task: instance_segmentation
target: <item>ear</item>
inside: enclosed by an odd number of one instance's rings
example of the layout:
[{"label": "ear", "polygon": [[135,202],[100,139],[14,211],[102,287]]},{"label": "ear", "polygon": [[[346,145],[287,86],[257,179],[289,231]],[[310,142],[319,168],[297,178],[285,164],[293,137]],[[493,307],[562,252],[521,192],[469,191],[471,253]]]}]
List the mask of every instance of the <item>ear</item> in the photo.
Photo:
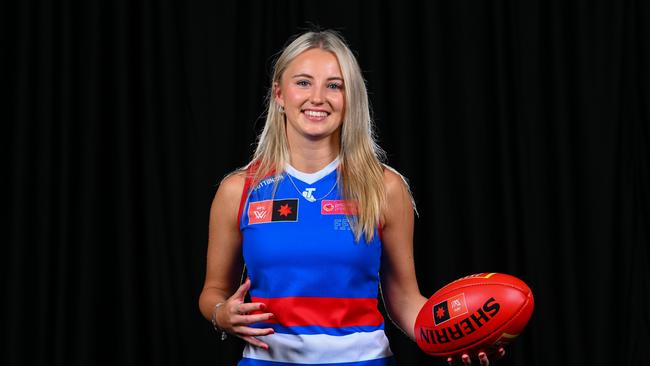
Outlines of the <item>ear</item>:
[{"label": "ear", "polygon": [[284,101],[281,89],[279,82],[274,82],[273,85],[273,97],[278,105],[284,107]]}]

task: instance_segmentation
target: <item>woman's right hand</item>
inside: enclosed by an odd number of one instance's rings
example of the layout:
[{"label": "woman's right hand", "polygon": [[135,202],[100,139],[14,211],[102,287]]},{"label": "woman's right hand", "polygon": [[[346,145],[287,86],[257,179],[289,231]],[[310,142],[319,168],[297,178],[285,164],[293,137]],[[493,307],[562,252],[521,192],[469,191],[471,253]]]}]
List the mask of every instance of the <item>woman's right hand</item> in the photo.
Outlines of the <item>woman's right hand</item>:
[{"label": "woman's right hand", "polygon": [[231,334],[240,338],[254,346],[268,350],[269,346],[255,337],[273,334],[274,330],[271,328],[258,328],[250,327],[247,325],[267,321],[275,316],[271,313],[260,313],[253,315],[248,314],[252,312],[264,311],[267,306],[263,303],[244,303],[245,296],[250,288],[250,279],[247,279],[230,298],[216,310],[215,319],[218,327]]}]

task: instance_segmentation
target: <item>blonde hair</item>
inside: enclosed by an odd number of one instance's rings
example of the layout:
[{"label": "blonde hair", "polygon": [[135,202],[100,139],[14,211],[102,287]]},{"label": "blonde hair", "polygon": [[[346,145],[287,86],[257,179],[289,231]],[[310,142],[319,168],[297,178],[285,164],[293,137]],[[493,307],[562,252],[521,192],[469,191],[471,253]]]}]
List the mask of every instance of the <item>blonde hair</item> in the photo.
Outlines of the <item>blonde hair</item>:
[{"label": "blonde hair", "polygon": [[383,180],[383,166],[384,152],[375,142],[366,87],[357,61],[352,52],[340,35],[333,31],[307,32],[297,37],[285,47],[275,62],[267,102],[267,110],[265,126],[259,138],[256,150],[251,161],[245,168],[253,167],[251,178],[253,187],[270,173],[281,174],[290,159],[289,148],[285,127],[285,115],[279,111],[279,105],[273,96],[274,85],[279,84],[283,73],[291,62],[299,55],[308,50],[317,48],[330,52],[336,56],[341,70],[345,88],[345,102],[346,108],[341,127],[339,156],[340,160],[338,180],[340,193],[345,200],[356,202],[357,208],[356,215],[348,217],[357,242],[364,233],[366,242],[370,242],[379,223],[381,210],[385,202],[386,193]]}]

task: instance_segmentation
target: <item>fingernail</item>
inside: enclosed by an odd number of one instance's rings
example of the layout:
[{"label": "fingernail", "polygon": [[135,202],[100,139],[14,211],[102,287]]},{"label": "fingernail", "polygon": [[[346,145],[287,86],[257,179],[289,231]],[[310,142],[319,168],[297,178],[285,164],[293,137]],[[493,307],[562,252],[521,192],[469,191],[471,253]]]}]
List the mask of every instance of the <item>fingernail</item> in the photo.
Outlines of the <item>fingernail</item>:
[{"label": "fingernail", "polygon": [[259,309],[262,310],[266,309],[266,305],[264,304],[260,304],[260,305]]},{"label": "fingernail", "polygon": [[272,313],[268,315],[268,317],[269,319],[274,318],[274,313],[273,315]]}]

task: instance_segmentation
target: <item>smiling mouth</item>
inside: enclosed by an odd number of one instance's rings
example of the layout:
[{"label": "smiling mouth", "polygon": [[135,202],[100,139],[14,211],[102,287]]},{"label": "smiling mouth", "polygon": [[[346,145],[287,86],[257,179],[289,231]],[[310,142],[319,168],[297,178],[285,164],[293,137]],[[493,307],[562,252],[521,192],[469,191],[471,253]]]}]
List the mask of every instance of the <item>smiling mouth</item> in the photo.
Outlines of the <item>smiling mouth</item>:
[{"label": "smiling mouth", "polygon": [[328,116],[329,114],[328,112],[322,111],[304,110],[303,113],[309,117],[318,118],[324,118]]}]

